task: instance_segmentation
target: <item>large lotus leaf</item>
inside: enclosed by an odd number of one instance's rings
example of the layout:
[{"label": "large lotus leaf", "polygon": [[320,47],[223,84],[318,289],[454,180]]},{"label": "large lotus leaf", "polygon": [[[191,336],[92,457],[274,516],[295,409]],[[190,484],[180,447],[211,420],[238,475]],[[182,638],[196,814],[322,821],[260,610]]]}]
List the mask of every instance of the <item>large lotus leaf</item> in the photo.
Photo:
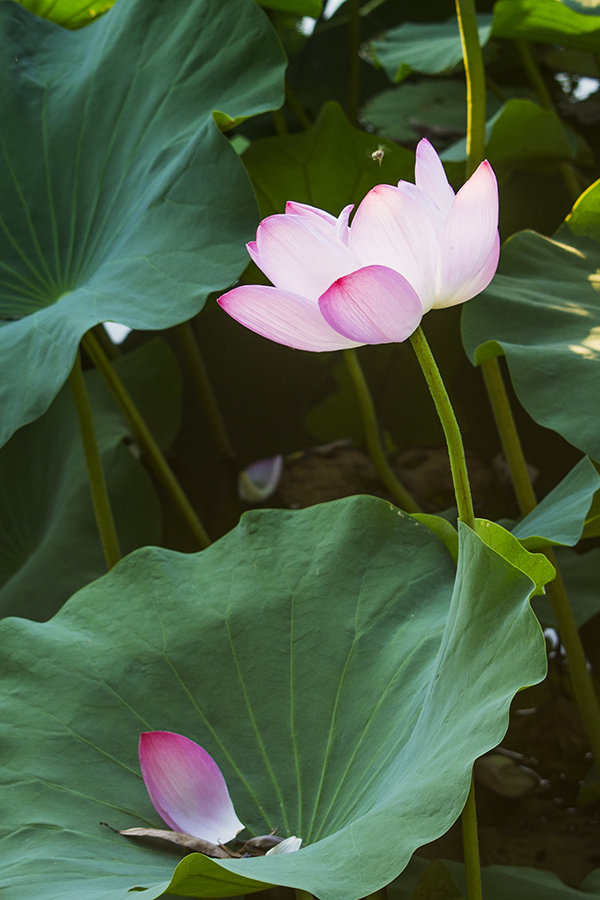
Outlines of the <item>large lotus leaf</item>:
[{"label": "large lotus leaf", "polygon": [[19,3],[31,12],[37,15],[50,20],[64,27],[74,29],[90,24],[98,17],[110,9],[114,4],[115,0],[98,0],[94,2],[90,0],[18,0]]},{"label": "large lotus leaf", "polygon": [[596,15],[585,14],[581,6],[579,11],[568,4],[554,0],[499,0],[494,7],[493,27],[492,32],[494,37],[519,39],[547,43],[556,43],[562,46],[571,47],[597,52],[600,38],[600,22]]},{"label": "large lotus leaf", "polygon": [[585,456],[540,503],[511,530],[526,548],[534,549],[551,544],[573,546],[578,542],[584,531],[595,493],[600,489],[600,476],[594,464]]},{"label": "large lotus leaf", "polygon": [[597,414],[596,398],[600,389],[600,304],[597,273],[600,266],[600,245],[592,239],[575,235],[564,225],[553,239],[530,231],[519,232],[504,244],[499,269],[491,284],[479,298],[465,305],[462,314],[463,343],[472,361],[479,364],[487,358],[505,354],[512,382],[521,404],[538,423],[556,431],[572,444],[594,459],[600,459],[600,418]]},{"label": "large lotus leaf", "polygon": [[[426,134],[432,137],[439,148],[441,141],[447,141],[465,133],[467,124],[466,87],[464,80],[431,79],[405,83],[377,94],[364,107],[363,116],[380,134],[394,140],[410,142]],[[501,104],[494,94],[488,92],[486,106],[489,114],[496,112]]]},{"label": "large lotus leaf", "polygon": [[244,245],[256,223],[256,205],[242,164],[213,121],[213,111],[229,121],[278,105],[283,54],[264,13],[248,0],[171,0],[123,0],[91,26],[77,31],[66,31],[6,0],[0,4],[2,163],[0,167],[0,371],[1,445],[19,427],[41,415],[68,376],[81,335],[96,323],[108,319],[141,329],[161,329],[197,314],[209,292],[229,285],[245,265]]},{"label": "large lotus leaf", "polygon": [[[559,118],[552,112],[527,99],[514,98],[509,100],[486,122],[485,139],[485,155],[495,167],[512,167],[558,160],[571,159],[574,155],[574,145],[570,142],[568,133]],[[445,162],[460,162],[466,159],[466,142],[462,140],[443,151],[442,157]]]},{"label": "large lotus leaf", "polygon": [[[418,23],[408,22],[387,32],[383,39],[373,41],[371,45],[376,59],[392,81],[400,81],[414,71],[431,75],[440,74],[454,68],[462,62],[463,56],[459,30],[457,21],[455,17],[444,23]],[[478,19],[478,30],[480,45],[485,46],[491,33],[492,17],[488,15],[480,15]]]},{"label": "large lotus leaf", "polygon": [[443,833],[458,816],[467,794],[473,759],[498,743],[506,729],[511,698],[521,686],[539,681],[545,673],[545,642],[527,601],[534,584],[462,526],[458,572],[443,545],[427,529],[386,502],[370,497],[356,497],[299,511],[263,511],[247,514],[232,532],[200,554],[184,555],[151,547],[133,553],[108,574],[76,594],[48,624],[6,619],[0,626],[3,738],[0,777],[4,784],[0,884],[7,900],[126,899],[131,888],[144,889],[147,897],[158,897],[172,878],[172,855],[128,840],[98,825],[100,819],[118,828],[161,825],[140,778],[136,755],[138,732],[148,729],[176,730],[203,744],[223,768],[237,811],[252,833],[273,829],[302,836],[306,845],[295,854],[221,862],[193,853],[178,865],[170,884],[171,893],[202,897],[238,895],[273,883],[301,887],[326,900],[357,900],[399,875],[415,848]]},{"label": "large lotus leaf", "polygon": [[[16,615],[37,619],[50,618],[75,591],[107,571],[91,500],[88,474],[82,448],[77,417],[69,386],[64,387],[43,417],[18,432],[0,451],[0,616]],[[147,473],[124,441],[130,438],[130,431],[96,372],[85,373],[90,396],[95,426],[122,552],[161,541],[161,517],[159,503]],[[180,394],[177,365],[167,346],[157,338],[115,363],[117,371],[142,408],[146,407],[156,436],[164,447],[174,438],[177,426]]]},{"label": "large lotus leaf", "polygon": [[[263,216],[282,211],[287,200],[296,200],[323,208],[337,215],[349,203],[358,203],[371,188],[381,182],[397,183],[401,179],[414,179],[414,154],[402,148],[382,141],[380,145],[376,138],[351,126],[338,103],[330,102],[323,107],[315,124],[304,133],[265,138],[255,141],[244,154],[243,158],[253,182]],[[385,155],[381,167],[370,157],[382,145]]]},{"label": "large lotus leaf", "polygon": [[[564,884],[558,876],[551,872],[524,866],[506,866],[494,865],[482,867],[482,883],[485,900],[566,900],[600,900],[600,869],[589,875],[580,890]],[[391,900],[414,900],[413,892],[424,873],[435,864],[415,855],[404,873],[389,886],[388,891]],[[440,874],[445,871],[464,892],[465,889],[464,865],[455,861],[446,860],[440,867]],[[432,892],[429,896],[439,896]]]}]

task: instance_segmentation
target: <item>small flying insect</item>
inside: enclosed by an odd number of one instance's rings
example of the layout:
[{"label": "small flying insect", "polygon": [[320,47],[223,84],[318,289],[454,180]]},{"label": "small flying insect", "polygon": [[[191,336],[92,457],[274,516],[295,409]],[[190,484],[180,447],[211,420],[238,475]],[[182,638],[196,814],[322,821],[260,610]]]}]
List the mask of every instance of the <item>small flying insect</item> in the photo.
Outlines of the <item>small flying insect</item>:
[{"label": "small flying insect", "polygon": [[384,147],[380,144],[377,149],[371,153],[371,159],[377,162],[380,168],[384,159],[385,151]]}]

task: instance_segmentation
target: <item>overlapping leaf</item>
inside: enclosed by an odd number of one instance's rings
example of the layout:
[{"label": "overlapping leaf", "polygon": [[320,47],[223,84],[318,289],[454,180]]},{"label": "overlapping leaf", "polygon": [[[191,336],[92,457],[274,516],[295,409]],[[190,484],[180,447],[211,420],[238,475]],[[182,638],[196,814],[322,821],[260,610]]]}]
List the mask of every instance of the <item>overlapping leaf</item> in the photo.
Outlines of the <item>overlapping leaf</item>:
[{"label": "overlapping leaf", "polygon": [[114,4],[115,0],[76,0],[18,0],[19,3],[31,12],[37,15],[50,20],[64,27],[75,29],[91,24],[96,18],[109,10]]},{"label": "overlapping leaf", "polygon": [[[426,529],[382,500],[358,497],[297,512],[270,511],[248,514],[233,532],[201,554],[187,556],[157,549],[138,550],[107,575],[75,596],[52,621],[43,625],[8,619],[1,625],[3,738],[0,777],[6,786],[1,831],[0,885],[7,900],[125,899],[134,888],[156,898],[167,885],[174,894],[209,897],[243,894],[273,883],[305,888],[325,900],[355,900],[390,881],[404,868],[415,848],[444,832],[459,814],[467,792],[473,759],[502,739],[513,692],[544,677],[545,643],[527,600],[534,584],[465,528],[458,572],[444,546]],[[222,766],[238,813],[251,831],[302,835],[304,848],[278,857],[224,861],[191,854],[174,870],[171,854],[138,845],[98,825],[100,819],[115,827],[160,824],[139,776],[136,751],[139,730],[174,729],[202,743]]]},{"label": "overlapping leaf", "polygon": [[[69,387],[65,386],[43,418],[17,432],[0,453],[0,616],[13,615],[37,619],[48,619],[77,590],[107,571],[91,500],[89,482],[74,404]],[[161,536],[161,516],[157,498],[142,464],[124,442],[131,434],[97,372],[86,374],[98,440],[123,554],[146,544],[159,543]],[[164,447],[174,438],[179,419],[180,388],[177,365],[166,345],[157,338],[115,363],[118,372],[152,424],[154,433]]]},{"label": "overlapping leaf", "polygon": [[[455,18],[443,23],[419,23],[407,22],[395,29],[390,30],[383,39],[374,41],[372,45],[376,58],[392,81],[400,81],[409,75],[411,71],[429,74],[439,74],[452,69],[462,63],[463,55],[458,24]],[[480,44],[484,47],[490,36],[492,20],[490,15],[478,16],[478,31]]]},{"label": "overlapping leaf", "polygon": [[589,458],[583,458],[547,496],[537,505],[535,509],[512,528],[512,532],[527,549],[534,549],[552,544],[571,546],[577,544],[583,533],[595,493],[600,490],[600,474]]},{"label": "overlapping leaf", "polygon": [[381,169],[370,156],[378,147],[377,139],[352,127],[338,104],[332,102],[325,105],[313,127],[302,133],[267,138],[253,142],[243,158],[253,182],[263,216],[283,211],[286,200],[300,201],[323,208],[337,215],[350,202],[358,203],[374,185],[383,182],[397,183],[401,178],[413,180],[414,174],[414,154],[392,144],[381,142],[385,153]]},{"label": "overlapping leaf", "polygon": [[40,416],[67,378],[81,334],[100,321],[113,320],[141,329],[159,329],[183,321],[199,311],[209,291],[228,286],[245,264],[244,242],[251,236],[257,216],[253,195],[239,158],[215,126],[213,112],[223,124],[278,105],[283,61],[282,51],[263,12],[250,2],[232,0],[226,6],[216,0],[120,0],[111,11],[87,28],[70,33],[10,2],[0,2],[1,78],[0,116],[3,122],[0,175],[0,445],[20,426]]},{"label": "overlapping leaf", "polygon": [[600,418],[597,413],[596,398],[600,389],[600,302],[597,273],[600,266],[600,244],[592,238],[573,233],[579,228],[593,234],[593,217],[585,212],[593,209],[600,191],[599,182],[577,204],[571,219],[574,226],[564,225],[552,239],[530,231],[519,233],[505,242],[497,275],[481,297],[464,306],[462,322],[464,344],[473,361],[478,363],[487,358],[504,354],[515,390],[521,403],[538,423],[556,431],[571,443],[593,458],[600,459]]}]

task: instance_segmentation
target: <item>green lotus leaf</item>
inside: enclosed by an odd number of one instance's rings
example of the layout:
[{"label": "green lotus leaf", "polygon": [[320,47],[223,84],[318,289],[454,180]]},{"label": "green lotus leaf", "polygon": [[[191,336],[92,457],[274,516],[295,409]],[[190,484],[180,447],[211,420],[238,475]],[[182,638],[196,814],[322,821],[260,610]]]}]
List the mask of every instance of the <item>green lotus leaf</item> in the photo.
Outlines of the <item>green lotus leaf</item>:
[{"label": "green lotus leaf", "polygon": [[[466,88],[464,82],[448,78],[431,78],[415,82],[408,82],[382,92],[371,98],[363,109],[363,117],[378,133],[390,139],[409,143],[424,135],[431,137],[438,148],[441,141],[447,142],[465,134],[467,125]],[[500,106],[500,102],[494,94],[488,92],[486,107],[490,115],[496,112]]]},{"label": "green lotus leaf", "polygon": [[[49,619],[74,592],[107,571],[91,500],[89,481],[75,408],[69,385],[64,387],[43,417],[17,432],[0,452],[0,616],[15,615],[37,619]],[[130,430],[96,371],[85,374],[99,447],[123,553],[161,540],[161,514],[158,500],[146,471],[125,442],[131,439]],[[142,409],[162,446],[167,446],[175,436],[179,419],[180,389],[178,365],[166,344],[156,338],[113,363],[118,373]]]},{"label": "green lotus leaf", "polygon": [[[187,896],[218,897],[248,893],[272,883],[304,888],[324,900],[357,900],[390,881],[406,866],[414,849],[443,833],[458,816],[467,795],[473,759],[497,744],[507,728],[510,700],[520,687],[543,679],[546,662],[543,636],[528,601],[534,583],[462,525],[458,571],[442,543],[427,529],[385,501],[364,495],[299,511],[273,510],[248,513],[235,530],[200,554],[186,555],[152,547],[136,551],[99,580],[83,589],[47,624],[9,618],[0,624],[2,739],[0,777],[4,784],[0,886],[6,899],[125,900],[134,889],[153,899],[164,891]],[[177,730],[204,745],[222,767],[238,814],[251,833],[297,834],[305,840],[302,850],[280,856],[219,861],[191,853],[173,870],[173,855],[131,841],[103,827],[160,826],[137,768],[138,732],[151,729]]]},{"label": "green lotus leaf", "polygon": [[540,553],[532,553],[525,549],[522,543],[509,531],[504,528],[500,524],[483,519],[476,519],[475,528],[478,535],[485,543],[518,569],[531,578],[535,585],[535,593],[541,593],[544,585],[555,578],[555,570],[546,557]]},{"label": "green lotus leaf", "polygon": [[[408,22],[387,32],[383,39],[373,41],[371,45],[377,62],[382,66],[391,81],[400,81],[414,71],[430,75],[440,74],[453,69],[462,63],[463,56],[459,30],[457,21],[455,17],[443,23],[418,23]],[[485,46],[491,33],[492,19],[491,15],[480,15],[478,19],[478,33],[481,46]]]},{"label": "green lotus leaf", "polygon": [[311,204],[337,214],[350,202],[358,203],[373,186],[384,181],[396,184],[401,179],[414,180],[414,154],[398,146],[382,141],[381,145],[386,153],[380,168],[370,155],[379,147],[378,139],[351,126],[338,103],[330,102],[323,107],[314,125],[304,133],[266,138],[254,141],[242,156],[255,188],[262,216],[282,212],[286,201],[294,200]]},{"label": "green lotus leaf", "polygon": [[573,546],[581,539],[595,494],[600,488],[600,476],[594,464],[585,456],[540,503],[511,530],[524,546],[532,551],[551,544]]},{"label": "green lotus leaf", "polygon": [[[600,307],[597,272],[600,268],[600,244],[592,238],[575,234],[569,225],[563,225],[552,239],[531,231],[519,232],[503,245],[499,269],[491,284],[476,300],[464,305],[462,316],[463,343],[472,361],[479,365],[484,359],[504,354],[518,399],[532,417],[540,424],[553,430],[593,459],[600,459],[600,424],[595,401],[600,389]],[[591,207],[600,193],[600,181],[587,195],[587,208]],[[577,220],[582,227],[591,228],[590,219],[582,208]]]},{"label": "green lotus leaf", "polygon": [[[572,143],[567,130],[556,114],[527,99],[515,98],[509,100],[486,122],[485,141],[485,155],[495,167],[514,167],[520,165],[570,159],[574,157],[576,148]],[[441,154],[444,162],[463,162],[466,158],[466,141],[463,139],[449,147]]]},{"label": "green lotus leaf", "polygon": [[589,14],[589,8],[585,13],[582,4],[559,2],[555,0],[499,0],[494,4],[493,37],[516,39],[546,43],[555,43],[564,46],[588,50],[597,53],[600,36],[600,22],[595,14]]},{"label": "green lotus leaf", "polygon": [[246,264],[244,243],[252,234],[257,216],[252,190],[240,160],[212,120],[216,110],[230,122],[278,105],[284,54],[263,12],[247,0],[233,0],[225,5],[215,0],[121,0],[89,28],[66,31],[10,2],[0,2],[1,81],[0,114],[3,122],[0,175],[0,406],[2,410],[0,445],[18,428],[42,414],[69,375],[80,337],[97,322],[112,320],[140,329],[161,329],[186,320],[200,310],[209,292],[229,285]]}]

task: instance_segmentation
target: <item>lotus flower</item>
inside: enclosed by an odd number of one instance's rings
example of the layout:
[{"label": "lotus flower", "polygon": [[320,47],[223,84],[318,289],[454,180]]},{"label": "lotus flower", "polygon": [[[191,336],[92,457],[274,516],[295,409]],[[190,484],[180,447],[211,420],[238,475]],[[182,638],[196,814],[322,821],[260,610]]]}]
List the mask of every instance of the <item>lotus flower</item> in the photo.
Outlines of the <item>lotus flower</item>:
[{"label": "lotus flower", "polygon": [[[163,820],[177,833],[193,836],[214,845],[222,845],[233,839],[245,827],[235,812],[224,777],[212,757],[197,743],[179,734],[165,731],[142,732],[139,742],[139,756],[142,775],[152,803]],[[297,851],[302,843],[300,838],[293,836],[283,840],[273,837],[277,842],[265,855]],[[148,837],[154,832],[164,837],[165,833],[150,829],[130,829],[120,833],[130,836],[134,833]]]},{"label": "lotus flower", "polygon": [[417,146],[415,172],[416,184],[400,181],[397,186],[382,184],[372,189],[361,202],[349,226],[350,205],[337,218],[322,210],[301,203],[287,202],[285,214],[270,216],[259,224],[256,240],[246,245],[250,256],[275,286],[251,285],[238,286],[218,299],[223,309],[240,323],[271,340],[298,349],[321,351],[406,340],[417,328],[425,311],[463,303],[482,291],[492,279],[498,263],[499,250],[497,181],[490,164],[485,160],[455,196],[437,153],[425,138]]}]

